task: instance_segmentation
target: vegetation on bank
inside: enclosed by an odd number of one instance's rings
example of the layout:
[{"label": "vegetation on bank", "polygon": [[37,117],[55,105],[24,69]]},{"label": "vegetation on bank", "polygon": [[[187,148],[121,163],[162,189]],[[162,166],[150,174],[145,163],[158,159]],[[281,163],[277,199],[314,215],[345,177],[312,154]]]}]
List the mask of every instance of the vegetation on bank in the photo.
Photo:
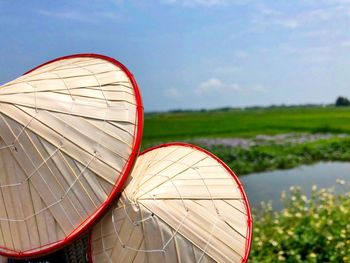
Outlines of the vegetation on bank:
[{"label": "vegetation on bank", "polygon": [[350,138],[335,138],[299,143],[273,143],[251,146],[250,148],[214,145],[210,146],[201,145],[197,138],[235,138],[242,137],[251,139],[258,135],[265,134],[273,135],[280,134],[305,132],[318,134],[327,133],[340,134],[338,133],[350,134],[350,107],[293,107],[291,108],[262,108],[241,110],[237,109],[230,109],[221,111],[169,113],[146,115],[145,122],[145,129],[143,139],[143,149],[167,141],[191,141],[211,151],[229,165],[237,175],[280,169],[288,169],[304,164],[308,164],[320,161],[350,161]]},{"label": "vegetation on bank", "polygon": [[[281,211],[273,211],[270,204],[265,204],[261,210],[254,212],[254,224],[252,245],[249,262],[346,262],[350,262],[350,224],[348,223],[350,215],[350,192],[345,194],[337,195],[333,193],[332,189],[324,189],[318,190],[313,186],[311,198],[307,198],[299,188],[291,188],[288,195],[282,194],[282,198],[285,208]],[[341,180],[340,184],[345,184]]]},{"label": "vegetation on bank", "polygon": [[[281,211],[273,211],[270,204],[265,204],[261,209],[253,211],[254,221],[252,246],[249,262],[350,262],[350,224],[348,223],[350,214],[350,190],[347,194],[337,195],[330,190],[313,188],[311,197],[307,198],[299,188],[292,188],[288,194],[284,194],[282,198],[285,208]],[[178,112],[146,115],[143,149],[161,142],[174,141],[192,141],[198,144],[198,138],[247,138],[251,139],[257,135],[265,134],[270,135],[292,133],[338,133],[350,134],[350,107],[328,107],[298,107],[235,109],[225,109],[214,111],[190,112]],[[255,172],[260,172],[279,169],[287,169],[320,161],[350,161],[350,137],[334,137],[325,139],[309,140],[296,143],[288,141],[278,142],[272,140],[268,142],[254,144],[244,147],[225,145],[206,144],[200,145],[212,152],[229,165],[238,176]],[[347,106],[348,102],[342,98],[338,101],[337,106]]]},{"label": "vegetation on bank", "polygon": [[218,111],[198,112],[163,113],[159,114],[146,114],[143,141],[145,146],[159,142],[176,141],[180,141],[202,137],[208,138],[239,137],[253,137],[257,135],[264,134],[272,135],[277,134],[295,132],[324,133],[346,133],[350,134],[350,107],[283,107],[281,108],[266,108],[236,109],[230,109]]},{"label": "vegetation on bank", "polygon": [[280,169],[289,169],[304,164],[308,164],[320,161],[350,161],[350,138],[333,138],[331,139],[321,140],[296,144],[291,143],[285,144],[276,144],[272,143],[268,144],[252,146],[248,148],[233,147],[225,146],[217,146],[205,147],[216,155],[226,163],[238,176],[255,172],[259,172]]}]

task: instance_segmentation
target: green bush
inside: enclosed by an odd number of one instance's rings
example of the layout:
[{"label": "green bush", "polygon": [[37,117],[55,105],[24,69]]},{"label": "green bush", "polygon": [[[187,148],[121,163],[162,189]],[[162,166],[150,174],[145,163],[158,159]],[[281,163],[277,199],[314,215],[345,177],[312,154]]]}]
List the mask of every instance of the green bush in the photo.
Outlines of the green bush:
[{"label": "green bush", "polygon": [[335,106],[350,106],[350,102],[348,98],[340,96],[340,97],[337,98],[335,104]]},{"label": "green bush", "polygon": [[231,167],[234,172],[238,175],[242,175],[257,172],[280,169],[289,169],[304,164],[308,164],[320,161],[350,161],[350,138],[334,138],[332,139],[320,140],[312,142],[308,142],[297,144],[276,144],[258,145],[247,148],[224,146],[217,145],[209,147],[203,146],[216,155]]},{"label": "green bush", "polygon": [[[333,193],[333,189],[323,189],[319,190],[314,186],[312,190],[311,198],[307,198],[300,189],[292,187],[288,194],[282,193],[282,200],[284,204],[284,209],[280,211],[273,211],[270,204],[263,204],[261,209],[254,212],[254,220],[253,239],[249,262],[350,262],[350,193],[342,195],[337,195]],[[338,183],[344,184],[343,180]]]}]

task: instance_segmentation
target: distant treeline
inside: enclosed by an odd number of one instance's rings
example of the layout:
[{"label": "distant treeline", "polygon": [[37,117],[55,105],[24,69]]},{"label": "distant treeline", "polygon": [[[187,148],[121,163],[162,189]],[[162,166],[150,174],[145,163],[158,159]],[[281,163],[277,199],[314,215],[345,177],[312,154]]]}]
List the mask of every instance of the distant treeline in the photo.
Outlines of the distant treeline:
[{"label": "distant treeline", "polygon": [[222,112],[237,111],[252,110],[267,109],[288,108],[299,108],[303,107],[308,108],[315,107],[331,107],[335,105],[333,104],[309,104],[289,105],[281,104],[281,105],[259,106],[237,107],[223,107],[211,109],[177,109],[171,110],[164,112],[147,112],[144,114],[151,115],[165,113],[190,113],[209,112]]},{"label": "distant treeline", "polygon": [[171,110],[164,112],[146,112],[147,115],[151,115],[163,113],[188,113],[211,112],[227,112],[232,111],[253,110],[266,109],[289,108],[301,108],[306,107],[304,108],[321,107],[332,107],[336,106],[339,107],[350,106],[350,101],[347,97],[339,96],[336,100],[334,104],[301,104],[289,105],[283,104],[277,105],[263,106],[259,106],[237,107],[223,107],[211,109],[177,109]]},{"label": "distant treeline", "polygon": [[340,96],[340,97],[337,98],[335,104],[335,106],[341,107],[344,106],[350,106],[350,102],[348,98]]}]

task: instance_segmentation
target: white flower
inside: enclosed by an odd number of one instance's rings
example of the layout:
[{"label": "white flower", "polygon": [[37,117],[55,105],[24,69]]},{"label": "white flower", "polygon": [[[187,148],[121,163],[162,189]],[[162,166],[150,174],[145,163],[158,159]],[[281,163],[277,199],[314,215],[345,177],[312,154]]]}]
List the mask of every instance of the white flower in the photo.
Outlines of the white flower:
[{"label": "white flower", "polygon": [[309,257],[314,258],[316,258],[318,256],[314,253],[312,251],[309,255]]},{"label": "white flower", "polygon": [[304,195],[302,195],[301,198],[305,203],[307,201],[307,197]]},{"label": "white flower", "polygon": [[275,247],[279,244],[275,241],[273,240],[272,240],[270,240],[270,244]]},{"label": "white flower", "polygon": [[340,179],[338,179],[337,178],[336,183],[341,185],[345,185],[345,181]]}]

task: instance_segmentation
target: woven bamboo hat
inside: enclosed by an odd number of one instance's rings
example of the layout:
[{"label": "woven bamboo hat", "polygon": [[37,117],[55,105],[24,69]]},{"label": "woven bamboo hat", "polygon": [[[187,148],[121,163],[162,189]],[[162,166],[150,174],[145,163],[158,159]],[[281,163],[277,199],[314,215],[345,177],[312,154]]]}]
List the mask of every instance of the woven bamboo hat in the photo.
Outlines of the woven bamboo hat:
[{"label": "woven bamboo hat", "polygon": [[162,145],[148,150],[139,156],[137,160],[129,181],[119,200],[109,211],[100,222],[94,226],[90,238],[90,249],[89,253],[91,261],[95,263],[112,262],[134,263],[171,262],[246,262],[249,254],[252,231],[252,220],[248,201],[242,187],[234,173],[220,160],[208,152],[195,146],[180,143]]},{"label": "woven bamboo hat", "polygon": [[11,257],[31,257],[50,252],[66,244],[85,230],[97,219],[117,194],[132,167],[140,145],[143,122],[143,111],[138,87],[132,75],[122,64],[111,58],[93,54],[81,54],[56,59],[40,66],[13,81],[1,86],[0,95],[0,254]]}]

